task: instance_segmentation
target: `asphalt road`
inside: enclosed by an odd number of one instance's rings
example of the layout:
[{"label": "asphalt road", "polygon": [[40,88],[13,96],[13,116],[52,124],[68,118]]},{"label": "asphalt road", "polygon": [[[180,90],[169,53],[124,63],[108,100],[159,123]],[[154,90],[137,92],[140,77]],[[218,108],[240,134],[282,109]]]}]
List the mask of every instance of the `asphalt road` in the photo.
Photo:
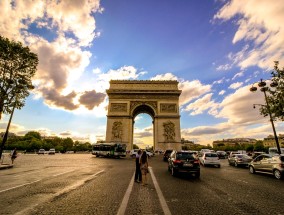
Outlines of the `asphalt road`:
[{"label": "asphalt road", "polygon": [[248,169],[229,166],[226,160],[222,160],[222,168],[206,167],[201,167],[201,176],[199,180],[192,177],[173,177],[167,170],[167,163],[163,161],[161,155],[150,159],[149,185],[145,186],[133,182],[135,166],[134,159],[128,158],[119,159],[97,158],[89,154],[26,155],[18,156],[12,169],[0,170],[0,214],[54,214],[58,215],[65,214],[71,215],[100,214],[174,214],[261,214],[284,214],[283,202],[284,198],[284,180],[277,180],[273,176],[260,174],[250,174]]}]

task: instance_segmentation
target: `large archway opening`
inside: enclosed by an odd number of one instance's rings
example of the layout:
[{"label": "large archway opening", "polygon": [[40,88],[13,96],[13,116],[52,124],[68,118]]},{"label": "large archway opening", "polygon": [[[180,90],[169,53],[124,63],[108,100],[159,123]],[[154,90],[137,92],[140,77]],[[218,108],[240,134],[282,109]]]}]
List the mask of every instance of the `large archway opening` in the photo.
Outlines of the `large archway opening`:
[{"label": "large archway opening", "polygon": [[154,144],[153,127],[153,121],[152,117],[148,114],[144,113],[139,113],[134,119],[133,139],[133,145],[136,146],[141,149],[152,149]]},{"label": "large archway opening", "polygon": [[132,116],[133,114],[133,143],[141,149],[145,149],[154,148],[153,129],[153,125],[155,113],[153,109],[149,106],[144,104],[141,104],[136,107],[133,111]]}]

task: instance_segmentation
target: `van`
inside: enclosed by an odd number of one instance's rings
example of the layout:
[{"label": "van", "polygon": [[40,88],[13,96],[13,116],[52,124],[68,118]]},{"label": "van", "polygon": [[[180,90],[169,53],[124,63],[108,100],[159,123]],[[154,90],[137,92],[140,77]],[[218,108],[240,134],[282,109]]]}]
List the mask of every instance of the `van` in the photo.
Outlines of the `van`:
[{"label": "van", "polygon": [[[270,147],[268,153],[271,155],[279,154],[278,153],[277,147]],[[280,148],[281,152],[281,154],[284,154],[284,148]]]}]

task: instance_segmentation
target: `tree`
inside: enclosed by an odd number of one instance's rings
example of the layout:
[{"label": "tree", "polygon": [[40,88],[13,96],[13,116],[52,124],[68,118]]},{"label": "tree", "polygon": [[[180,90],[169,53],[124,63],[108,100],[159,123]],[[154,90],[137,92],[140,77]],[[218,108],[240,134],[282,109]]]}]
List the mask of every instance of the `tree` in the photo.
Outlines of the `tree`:
[{"label": "tree", "polygon": [[264,148],[263,141],[257,141],[254,146],[254,151],[264,151]]},{"label": "tree", "polygon": [[38,63],[38,58],[36,54],[32,53],[28,47],[23,47],[22,43],[20,42],[11,41],[7,38],[0,36],[0,100],[0,118],[1,120],[2,113],[9,114],[12,112],[13,107],[20,109],[25,105],[25,99],[29,94],[29,90],[33,89],[32,81],[31,79],[35,74]]},{"label": "tree", "polygon": [[274,120],[279,120],[284,121],[284,68],[282,68],[282,70],[278,68],[279,62],[275,61],[274,69],[271,73],[272,76],[271,81],[272,81],[270,86],[272,86],[272,88],[268,88],[267,100],[269,107],[265,106],[261,106],[260,111],[261,115],[266,116],[270,115],[269,114],[269,109],[270,109],[272,116]]},{"label": "tree", "polygon": [[15,108],[20,109],[25,105],[25,99],[29,94],[29,90],[33,89],[32,81],[31,79],[35,74],[38,63],[38,59],[37,55],[31,52],[28,47],[23,47],[20,42],[11,41],[7,38],[0,36],[0,120],[3,112],[10,114],[9,120],[4,137],[0,146],[0,158],[1,158],[5,143],[7,141],[10,124],[12,119]]},{"label": "tree", "polygon": [[24,139],[29,139],[29,140],[33,138],[38,139],[36,140],[41,140],[42,138],[41,139],[41,134],[39,132],[35,131],[28,131],[30,132],[26,133],[24,137],[26,138]]},{"label": "tree", "polygon": [[63,151],[65,152],[71,150],[72,150],[73,146],[74,143],[72,139],[68,137],[69,138],[63,139],[62,145],[63,147]]}]

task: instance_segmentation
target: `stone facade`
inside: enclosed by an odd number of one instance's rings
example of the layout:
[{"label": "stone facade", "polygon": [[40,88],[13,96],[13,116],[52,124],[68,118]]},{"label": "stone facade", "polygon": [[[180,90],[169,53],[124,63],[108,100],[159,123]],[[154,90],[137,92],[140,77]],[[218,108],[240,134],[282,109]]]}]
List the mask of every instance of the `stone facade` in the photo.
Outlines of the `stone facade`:
[{"label": "stone facade", "polygon": [[[273,135],[271,135],[267,136],[265,139],[264,137],[263,144],[266,147],[276,147],[276,143],[275,138]],[[280,147],[284,147],[284,134],[279,134],[278,136],[278,140]]]},{"label": "stone facade", "polygon": [[121,142],[127,144],[127,149],[133,149],[133,144],[134,118],[141,113],[147,113],[153,118],[153,129],[154,149],[177,149],[177,150],[181,149],[180,119],[179,108],[179,97],[182,91],[178,89],[178,81],[148,81],[110,80],[110,87],[107,91],[109,102],[107,119],[106,142]]}]

